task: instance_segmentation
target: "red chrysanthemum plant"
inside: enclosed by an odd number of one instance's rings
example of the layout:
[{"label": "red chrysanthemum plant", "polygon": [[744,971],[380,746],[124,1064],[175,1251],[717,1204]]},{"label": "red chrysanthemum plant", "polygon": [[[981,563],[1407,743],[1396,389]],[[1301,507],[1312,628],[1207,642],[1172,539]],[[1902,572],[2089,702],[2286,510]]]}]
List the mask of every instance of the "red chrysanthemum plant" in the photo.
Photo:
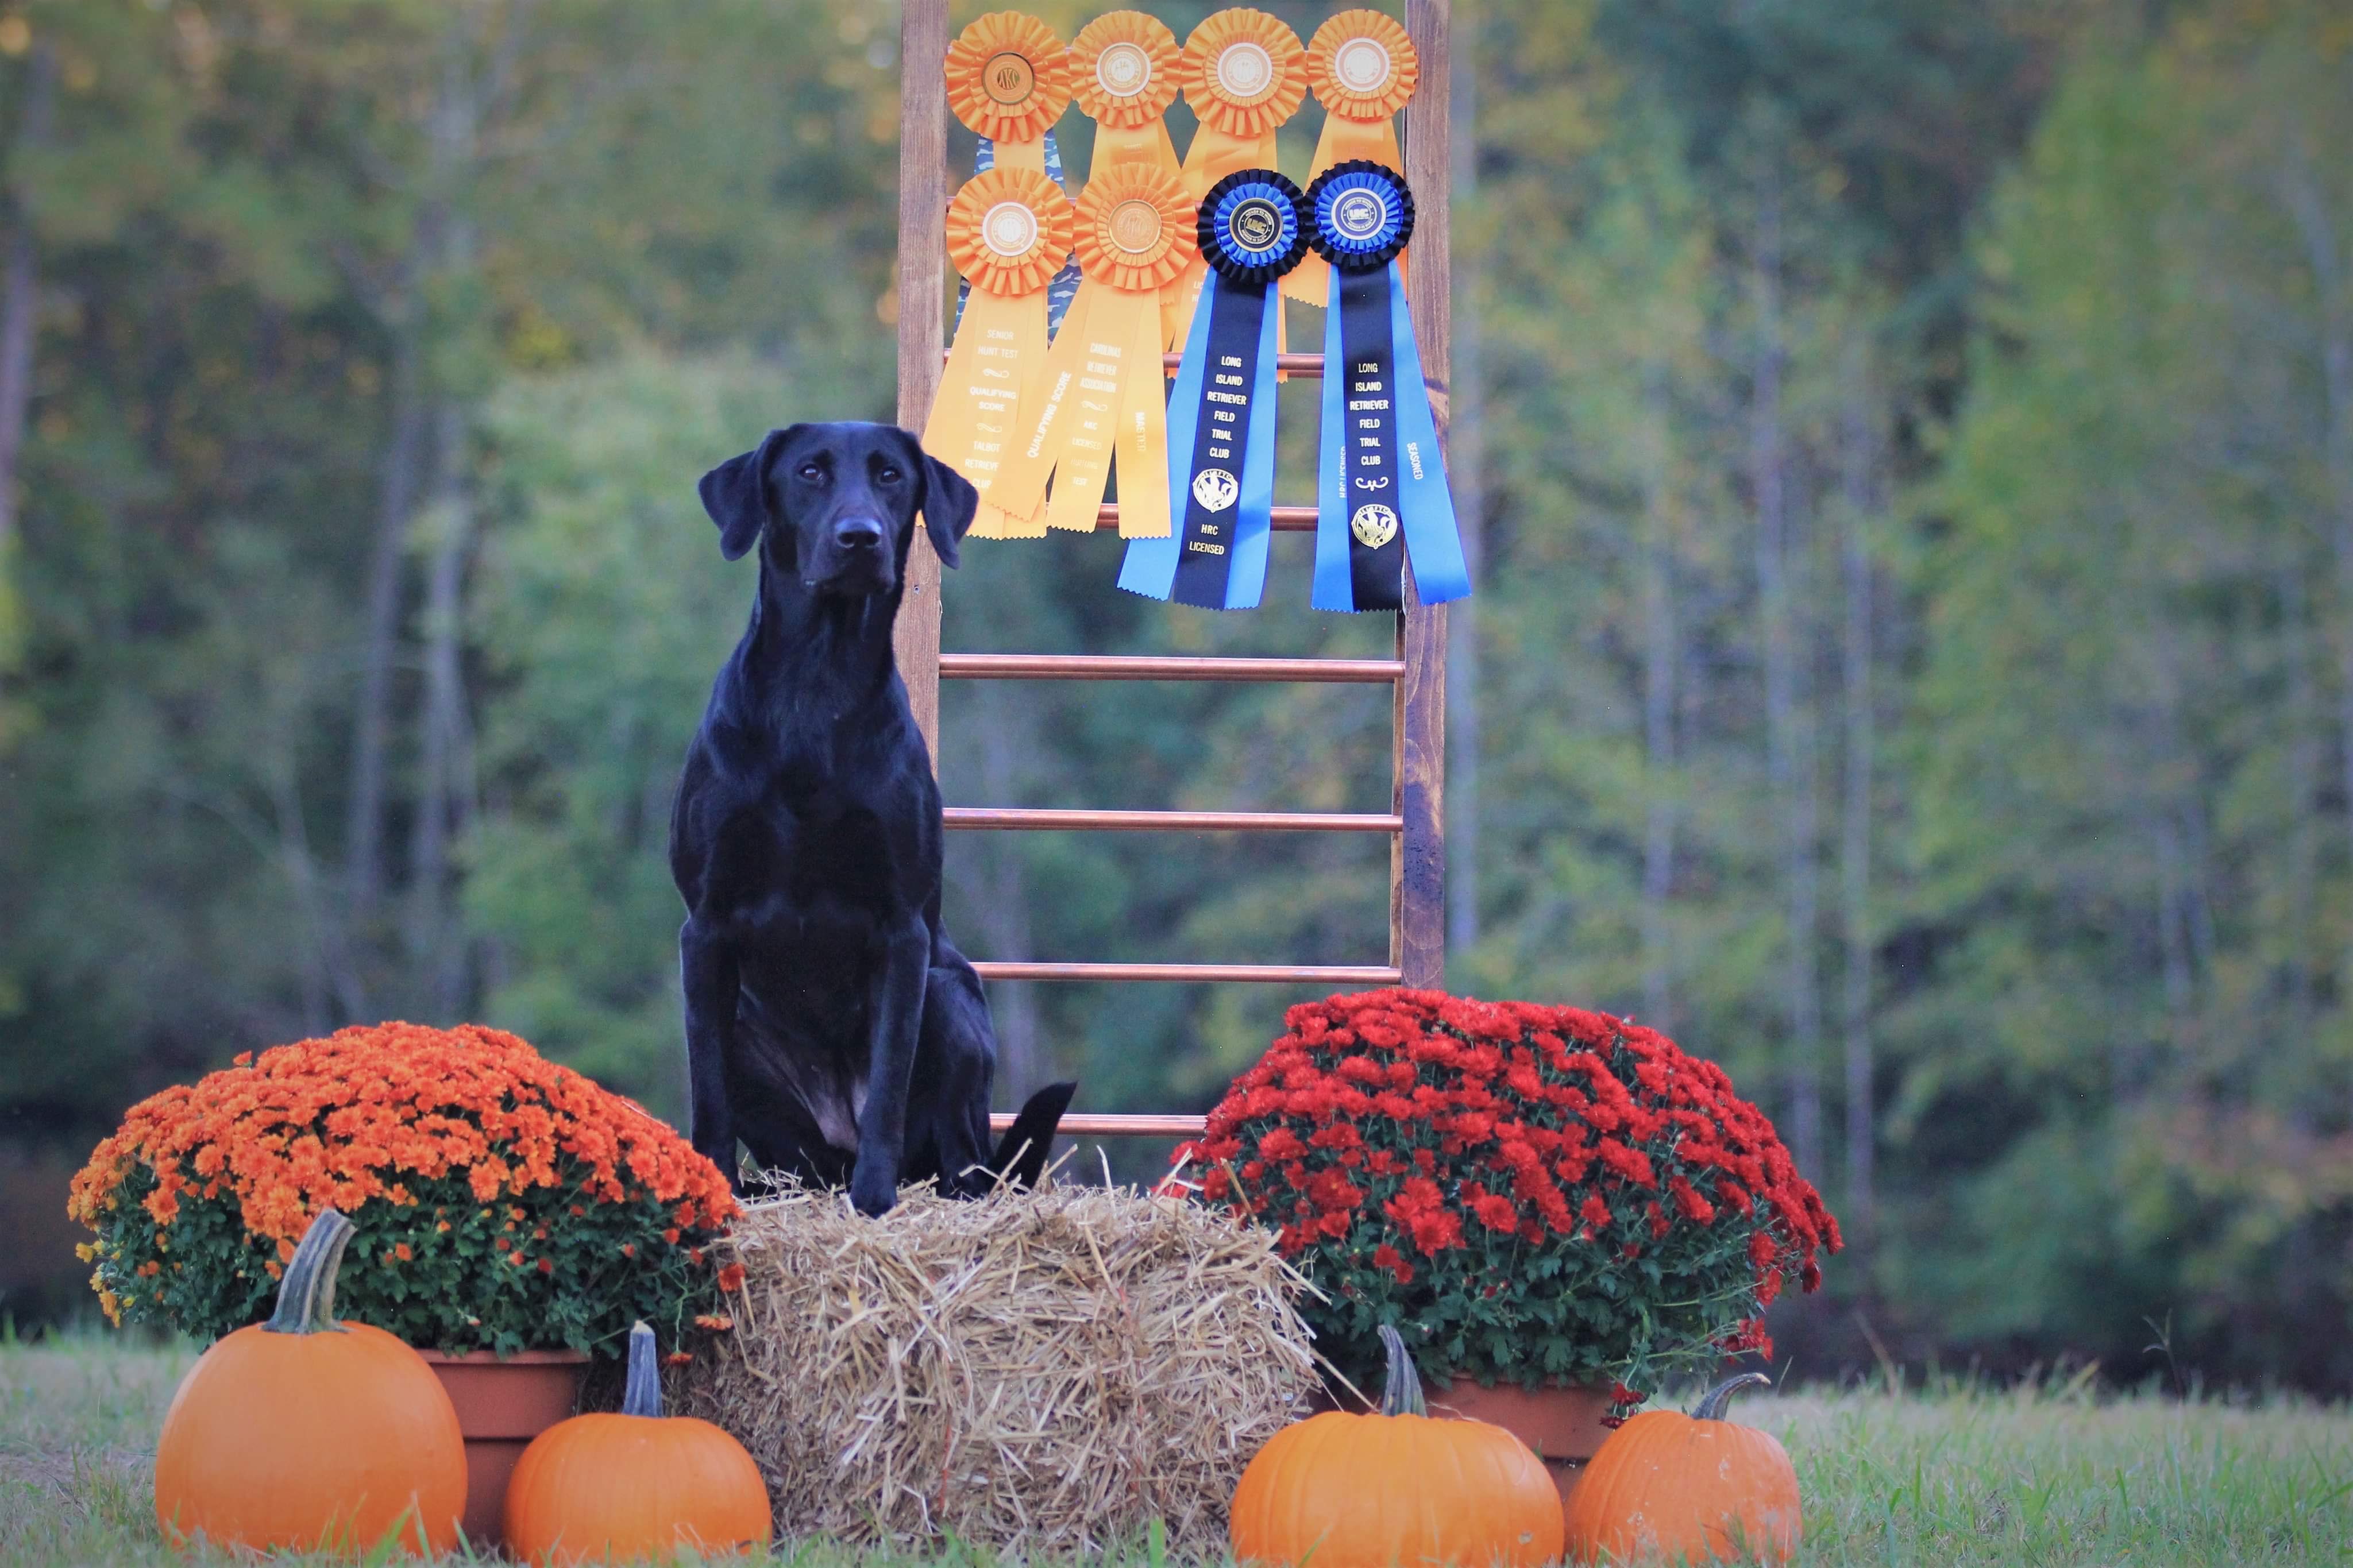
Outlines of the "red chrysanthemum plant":
[{"label": "red chrysanthemum plant", "polygon": [[1662,1376],[1746,1351],[1771,1352],[1762,1315],[1788,1279],[1815,1289],[1820,1255],[1841,1247],[1838,1226],[1760,1110],[1736,1095],[1725,1073],[1654,1031],[1596,1012],[1389,989],[1292,1007],[1283,1033],[1209,1114],[1204,1138],[1182,1150],[1206,1196],[1280,1228],[1280,1247],[1324,1294],[1305,1309],[1324,1353],[1361,1387],[1380,1367],[1379,1325],[1400,1325],[1426,1374],[1527,1387],[1612,1382],[1621,1408],[1656,1390]]},{"label": "red chrysanthemum plant", "polygon": [[457,1352],[568,1348],[618,1354],[634,1320],[644,1317],[675,1345],[693,1325],[718,1327],[724,1286],[704,1249],[736,1211],[724,1177],[670,1128],[630,1100],[541,1057],[516,1036],[473,1025],[445,1030],[390,1022],[273,1048],[136,1104],[72,1182],[69,1213],[97,1234],[82,1249],[103,1308],[114,1321],[160,1324],[207,1341],[267,1316],[283,1266],[314,1215],[332,1206],[356,1227],[337,1280],[337,1313],[385,1329],[419,1348]]}]

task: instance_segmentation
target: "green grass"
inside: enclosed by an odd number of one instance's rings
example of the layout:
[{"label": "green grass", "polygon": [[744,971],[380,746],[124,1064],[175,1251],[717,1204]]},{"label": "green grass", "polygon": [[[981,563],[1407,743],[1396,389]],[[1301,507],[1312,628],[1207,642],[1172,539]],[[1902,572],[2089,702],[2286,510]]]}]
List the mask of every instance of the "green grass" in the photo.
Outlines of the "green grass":
[{"label": "green grass", "polygon": [[[2353,1412],[2284,1398],[2257,1403],[2099,1396],[2080,1378],[2001,1390],[1948,1379],[1925,1392],[1811,1391],[1745,1402],[1737,1416],[1777,1434],[1792,1451],[1806,1504],[1805,1564],[2199,1564],[2353,1563]],[[0,1564],[234,1563],[230,1556],[186,1558],[164,1545],[152,1521],[149,1462],[163,1408],[193,1353],[79,1334],[32,1345],[0,1341]],[[779,1550],[776,1560],[817,1568],[906,1568],[915,1563],[970,1563],[981,1555],[951,1550],[926,1560],[814,1545]],[[1145,1568],[1153,1554],[1139,1542],[1132,1568]]]}]

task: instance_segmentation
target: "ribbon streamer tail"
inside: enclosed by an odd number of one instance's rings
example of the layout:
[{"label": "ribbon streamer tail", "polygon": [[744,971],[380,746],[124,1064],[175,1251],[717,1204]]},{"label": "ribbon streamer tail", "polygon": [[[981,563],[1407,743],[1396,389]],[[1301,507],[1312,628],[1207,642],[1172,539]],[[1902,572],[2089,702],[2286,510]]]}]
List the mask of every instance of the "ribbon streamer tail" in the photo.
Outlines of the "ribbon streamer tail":
[{"label": "ribbon streamer tail", "polygon": [[1393,266],[1390,305],[1392,341],[1395,346],[1398,422],[1400,520],[1418,596],[1423,605],[1433,605],[1470,596],[1472,588],[1438,436],[1402,283]]},{"label": "ribbon streamer tail", "polygon": [[1124,405],[1122,410],[1118,461],[1121,535],[1128,540],[1171,536],[1171,491],[1166,482],[1168,467],[1167,380],[1161,368],[1162,337],[1155,300],[1142,302],[1134,317],[1125,376]]},{"label": "ribbon streamer tail", "polygon": [[1261,601],[1268,563],[1277,444],[1276,357],[1282,306],[1271,291],[1261,325],[1251,404],[1252,420],[1245,447],[1237,521],[1225,607],[1230,609],[1256,608]]},{"label": "ribbon streamer tail", "polygon": [[[1322,382],[1318,477],[1318,510],[1311,606],[1319,610],[1351,614],[1355,609],[1349,551],[1345,413],[1346,367],[1342,353],[1340,310],[1334,309],[1326,311],[1324,349],[1325,373]],[[1327,286],[1336,283],[1336,268],[1325,267]]]},{"label": "ribbon streamer tail", "polygon": [[[1185,343],[1179,374],[1170,389],[1167,415],[1166,472],[1172,509],[1187,491],[1198,424],[1198,382],[1206,357],[1209,321],[1208,312],[1200,312]],[[1165,601],[1171,597],[1181,545],[1181,530],[1173,528],[1166,536],[1129,540],[1116,584],[1122,590]]]}]

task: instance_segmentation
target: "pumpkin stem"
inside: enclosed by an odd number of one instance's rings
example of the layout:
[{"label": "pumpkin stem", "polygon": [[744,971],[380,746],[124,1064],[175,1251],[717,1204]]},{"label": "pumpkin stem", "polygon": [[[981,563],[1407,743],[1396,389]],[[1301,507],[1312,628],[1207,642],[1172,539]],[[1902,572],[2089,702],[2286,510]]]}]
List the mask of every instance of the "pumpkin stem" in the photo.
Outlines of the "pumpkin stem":
[{"label": "pumpkin stem", "polygon": [[1691,1412],[1692,1418],[1697,1420],[1725,1420],[1731,1395],[1750,1388],[1770,1386],[1771,1379],[1761,1373],[1751,1371],[1738,1375],[1707,1391]]},{"label": "pumpkin stem", "polygon": [[1402,1338],[1391,1325],[1382,1324],[1377,1331],[1387,1356],[1387,1377],[1379,1413],[1390,1416],[1403,1415],[1428,1415],[1423,1388],[1417,1368]]},{"label": "pumpkin stem", "polygon": [[354,1229],[346,1216],[332,1208],[322,1210],[311,1223],[283,1274],[275,1310],[264,1327],[270,1332],[300,1334],[344,1331],[332,1314],[337,1274],[342,1258]]},{"label": "pumpkin stem", "polygon": [[634,1323],[630,1333],[626,1389],[622,1410],[624,1415],[660,1418],[664,1413],[657,1360],[655,1333],[641,1319]]}]

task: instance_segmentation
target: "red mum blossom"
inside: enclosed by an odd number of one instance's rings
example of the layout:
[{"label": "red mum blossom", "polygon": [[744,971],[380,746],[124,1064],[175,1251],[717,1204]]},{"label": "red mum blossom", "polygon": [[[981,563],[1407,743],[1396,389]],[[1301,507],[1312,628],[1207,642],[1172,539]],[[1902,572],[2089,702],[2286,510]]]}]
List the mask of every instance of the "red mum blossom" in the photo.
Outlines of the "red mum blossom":
[{"label": "red mum blossom", "polygon": [[1377,1353],[1353,1325],[1380,1320],[1461,1324],[1459,1340],[1416,1347],[1426,1373],[1526,1382],[1556,1375],[1616,1376],[1630,1388],[1654,1386],[1669,1370],[1696,1370],[1727,1347],[1755,1348],[1764,1305],[1790,1279],[1812,1289],[1821,1255],[1841,1246],[1836,1222],[1798,1172],[1767,1117],[1738,1097],[1720,1067],[1686,1054],[1662,1034],[1593,1012],[1523,1003],[1481,1003],[1427,991],[1385,990],[1290,1008],[1283,1034],[1212,1111],[1198,1154],[1224,1179],[1203,1178],[1201,1195],[1281,1227],[1280,1246],[1335,1303],[1309,1313],[1350,1375],[1371,1372]]}]

